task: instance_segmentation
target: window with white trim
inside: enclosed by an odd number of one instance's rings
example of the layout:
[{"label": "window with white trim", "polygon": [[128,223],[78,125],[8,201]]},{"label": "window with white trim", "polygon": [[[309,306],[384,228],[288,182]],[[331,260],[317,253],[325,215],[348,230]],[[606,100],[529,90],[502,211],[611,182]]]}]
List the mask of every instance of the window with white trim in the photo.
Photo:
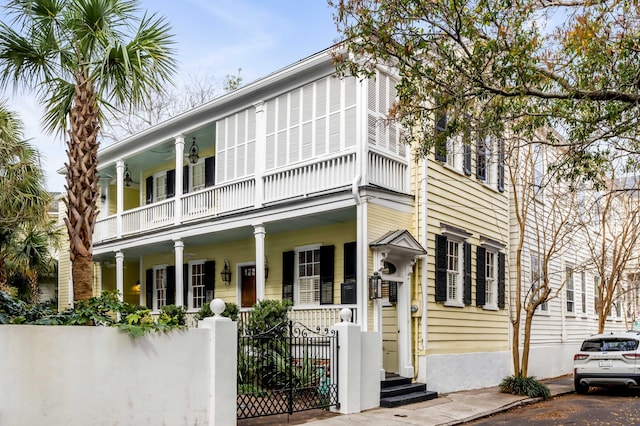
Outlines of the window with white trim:
[{"label": "window with white trim", "polygon": [[316,305],[320,304],[320,246],[313,248],[304,248],[296,251],[297,256],[298,286],[298,304],[303,305]]},{"label": "window with white trim", "polygon": [[154,275],[154,309],[158,310],[166,305],[167,292],[166,267],[162,266],[163,267],[154,267],[153,273]]},{"label": "window with white trim", "polygon": [[534,177],[534,189],[536,198],[542,198],[543,194],[544,163],[543,150],[541,145],[535,145],[533,149],[533,153]]},{"label": "window with white trim", "polygon": [[461,242],[450,240],[447,241],[447,302],[457,304],[462,304],[463,288],[463,279],[462,274],[463,266],[462,264],[463,258],[461,254]]},{"label": "window with white trim", "polygon": [[206,303],[205,284],[205,280],[204,261],[198,261],[189,263],[189,293],[190,299],[188,304],[189,308],[195,309],[199,309]]},{"label": "window with white trim", "polygon": [[498,269],[497,262],[497,253],[493,251],[487,250],[485,256],[485,307],[497,307],[497,298],[498,286],[497,273]]},{"label": "window with white trim", "polygon": [[586,275],[585,271],[580,272],[579,294],[580,308],[579,312],[582,314],[586,314],[587,312],[586,293],[587,292],[586,285]]},{"label": "window with white trim", "polygon": [[205,188],[205,163],[204,158],[200,158],[196,164],[190,164],[190,171],[189,175],[190,179],[190,191],[196,191]]},{"label": "window with white trim", "polygon": [[566,273],[565,293],[566,295],[566,309],[568,313],[575,313],[575,299],[574,276],[574,269],[572,265],[567,265],[565,269]]},{"label": "window with white trim", "polygon": [[[537,300],[541,291],[541,287],[544,281],[544,276],[542,270],[541,256],[537,253],[531,253],[531,289],[534,294],[534,300]],[[544,312],[548,311],[548,303],[546,300],[539,305],[539,309]]]},{"label": "window with white trim", "polygon": [[594,300],[594,311],[595,315],[598,315],[600,306],[599,290],[600,282],[600,277],[596,275],[593,276]]},{"label": "window with white trim", "polygon": [[164,172],[154,174],[153,178],[154,182],[153,190],[154,192],[154,201],[156,202],[164,200],[167,198],[167,175],[166,171],[162,171]]}]

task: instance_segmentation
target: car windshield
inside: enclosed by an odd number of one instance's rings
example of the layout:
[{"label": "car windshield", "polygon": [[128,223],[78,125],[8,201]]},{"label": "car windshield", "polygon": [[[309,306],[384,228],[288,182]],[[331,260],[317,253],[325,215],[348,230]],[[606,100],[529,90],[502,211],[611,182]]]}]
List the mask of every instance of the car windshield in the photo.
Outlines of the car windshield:
[{"label": "car windshield", "polygon": [[608,351],[633,351],[637,349],[638,345],[638,340],[625,338],[610,338],[603,338],[587,340],[582,343],[581,351],[591,352]]}]

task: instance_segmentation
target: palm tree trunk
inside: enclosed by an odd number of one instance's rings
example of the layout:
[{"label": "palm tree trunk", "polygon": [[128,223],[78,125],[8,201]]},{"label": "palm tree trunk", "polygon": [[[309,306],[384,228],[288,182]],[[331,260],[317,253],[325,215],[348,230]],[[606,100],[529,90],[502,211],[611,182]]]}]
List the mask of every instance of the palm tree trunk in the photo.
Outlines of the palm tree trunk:
[{"label": "palm tree trunk", "polygon": [[97,186],[97,157],[99,145],[97,138],[99,127],[95,92],[86,70],[80,70],[76,75],[76,92],[71,113],[71,128],[67,145],[69,161],[66,165],[67,215],[65,222],[68,230],[70,241],[70,255],[72,263],[72,275],[74,294],[74,300],[84,300],[92,296],[93,273],[92,262],[92,237],[95,224],[96,204],[98,195]]}]

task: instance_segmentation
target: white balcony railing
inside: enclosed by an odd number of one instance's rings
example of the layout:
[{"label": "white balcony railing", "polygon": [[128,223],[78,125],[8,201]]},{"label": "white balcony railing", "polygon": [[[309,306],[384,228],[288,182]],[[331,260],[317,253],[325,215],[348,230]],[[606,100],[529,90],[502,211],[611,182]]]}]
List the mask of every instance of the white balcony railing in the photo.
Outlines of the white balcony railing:
[{"label": "white balcony railing", "polygon": [[265,202],[269,202],[303,196],[349,185],[355,175],[356,169],[356,157],[355,152],[322,161],[280,171],[265,176],[264,183]]},{"label": "white balcony railing", "polygon": [[405,193],[409,191],[408,184],[408,164],[380,153],[373,151],[369,151],[368,162],[368,170],[370,183],[386,188]]},{"label": "white balcony railing", "polygon": [[[314,331],[318,330],[322,332],[329,329],[334,325],[340,322],[340,311],[346,307],[352,310],[352,322],[357,323],[357,311],[355,305],[324,305],[315,307],[292,307],[288,312],[288,319],[296,323],[302,324],[307,328]],[[239,312],[239,320],[245,328],[252,311],[251,309],[246,309]]]}]

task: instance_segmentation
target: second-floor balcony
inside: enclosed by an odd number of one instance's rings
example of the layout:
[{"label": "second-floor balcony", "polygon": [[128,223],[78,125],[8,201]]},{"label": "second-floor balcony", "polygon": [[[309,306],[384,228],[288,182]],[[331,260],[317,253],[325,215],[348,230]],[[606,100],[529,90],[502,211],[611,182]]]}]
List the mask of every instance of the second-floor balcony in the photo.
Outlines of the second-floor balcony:
[{"label": "second-floor balcony", "polygon": [[367,151],[366,169],[370,171],[366,176],[367,182],[363,182],[358,165],[357,154],[354,150],[298,165],[264,173],[260,176],[254,175],[233,181],[208,187],[109,215],[97,221],[94,236],[94,242],[98,243],[118,238],[141,234],[203,219],[209,219],[284,202],[299,200],[309,197],[339,191],[350,191],[355,179],[360,178],[356,185],[368,184],[404,193],[408,192],[408,163],[379,152]]}]

